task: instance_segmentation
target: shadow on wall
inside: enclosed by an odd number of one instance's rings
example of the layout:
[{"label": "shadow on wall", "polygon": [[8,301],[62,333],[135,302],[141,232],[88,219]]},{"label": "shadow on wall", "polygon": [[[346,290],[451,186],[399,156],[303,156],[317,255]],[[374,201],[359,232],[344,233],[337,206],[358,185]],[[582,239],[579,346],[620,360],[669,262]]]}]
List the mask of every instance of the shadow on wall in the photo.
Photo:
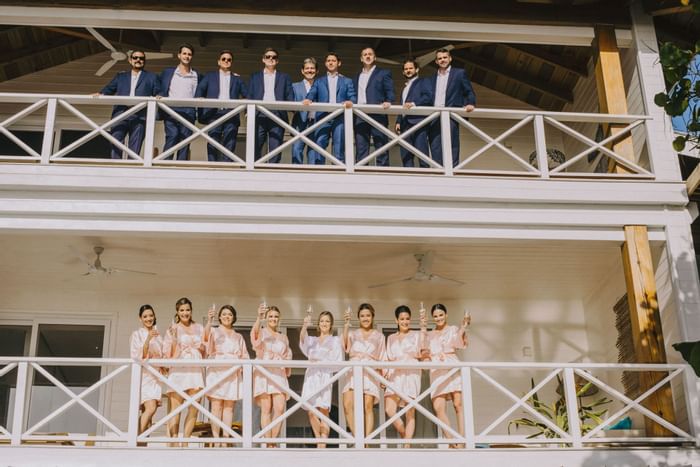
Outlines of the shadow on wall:
[{"label": "shadow on wall", "polygon": [[668,453],[665,453],[662,460],[657,463],[653,462],[649,464],[649,459],[643,459],[634,453],[629,451],[619,450],[621,451],[593,451],[591,455],[582,462],[581,467],[672,467],[693,467],[693,465],[688,463],[668,463]]}]

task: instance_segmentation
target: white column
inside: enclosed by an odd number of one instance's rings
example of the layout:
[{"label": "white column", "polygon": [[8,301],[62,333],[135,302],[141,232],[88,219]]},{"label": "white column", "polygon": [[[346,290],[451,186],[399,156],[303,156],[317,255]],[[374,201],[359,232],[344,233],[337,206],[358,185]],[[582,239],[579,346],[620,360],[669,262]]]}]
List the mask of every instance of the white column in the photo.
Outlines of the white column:
[{"label": "white column", "polygon": [[662,108],[653,103],[654,95],[665,90],[665,86],[662,69],[659,60],[657,40],[652,17],[645,13],[641,0],[635,0],[630,8],[632,23],[633,47],[637,55],[637,64],[642,97],[647,115],[654,118],[646,123],[646,143],[653,171],[657,180],[672,181],[681,181],[681,177],[677,153],[672,149],[673,132],[671,121]]},{"label": "white column", "polygon": [[[667,225],[666,230],[666,253],[668,257],[673,298],[675,303],[680,337],[680,341],[693,341],[700,340],[700,284],[698,278],[698,270],[690,225],[690,215],[687,222]],[[684,381],[688,421],[691,432],[698,440],[696,444],[700,445],[700,407],[697,403],[700,390],[700,380],[693,374],[685,374]]]}]

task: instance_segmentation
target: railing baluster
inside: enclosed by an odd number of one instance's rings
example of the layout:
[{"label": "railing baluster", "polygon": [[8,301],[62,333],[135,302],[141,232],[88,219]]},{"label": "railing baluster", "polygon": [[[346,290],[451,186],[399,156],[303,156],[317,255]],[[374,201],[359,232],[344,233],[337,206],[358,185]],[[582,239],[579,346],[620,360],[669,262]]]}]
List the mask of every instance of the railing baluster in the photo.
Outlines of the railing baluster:
[{"label": "railing baluster", "polygon": [[344,145],[345,155],[346,173],[352,173],[355,171],[355,156],[354,133],[354,121],[352,108],[346,108],[343,115],[344,121]]},{"label": "railing baluster", "polygon": [[252,390],[253,378],[252,363],[247,363],[243,365],[243,385],[242,426],[243,448],[252,448],[253,428],[252,417],[253,409],[252,405],[253,403]]},{"label": "railing baluster", "polygon": [[535,115],[534,120],[534,130],[536,154],[538,165],[538,169],[540,172],[542,178],[549,178],[548,158],[546,144],[546,136],[544,124],[544,117],[541,115]]},{"label": "railing baluster", "polygon": [[353,369],[353,386],[354,410],[354,425],[355,449],[365,449],[365,444],[364,439],[365,435],[364,431],[364,404],[363,381],[363,366],[355,366]]},{"label": "railing baluster", "polygon": [[136,447],[139,430],[139,414],[140,400],[141,378],[141,367],[138,363],[134,362],[131,365],[130,388],[129,406],[128,413],[128,422],[127,445],[130,447]]},{"label": "railing baluster", "polygon": [[473,406],[473,399],[471,373],[471,367],[461,367],[460,374],[462,385],[462,391],[463,417],[465,444],[467,449],[475,449],[475,438]]},{"label": "railing baluster", "polygon": [[57,100],[56,98],[50,98],[47,103],[46,116],[43,137],[42,143],[41,162],[42,165],[49,164],[51,155],[53,151],[54,137],[54,130],[56,118]]},{"label": "railing baluster", "polygon": [[582,448],[582,435],[579,416],[578,413],[578,401],[576,395],[577,394],[573,368],[564,368],[564,387],[567,410],[569,427],[569,432],[573,440],[572,447],[577,448]]},{"label": "railing baluster", "polygon": [[255,123],[256,115],[256,106],[253,104],[247,104],[246,137],[246,170],[254,170],[255,158],[256,134],[256,127]]},{"label": "railing baluster", "polygon": [[449,111],[441,111],[440,116],[441,133],[442,155],[444,171],[446,176],[453,176],[454,171],[452,156],[451,133],[451,120]]},{"label": "railing baluster", "polygon": [[17,370],[17,375],[13,418],[11,444],[16,446],[21,444],[25,415],[24,410],[27,393],[28,369],[28,362],[19,362]]},{"label": "railing baluster", "polygon": [[155,138],[155,129],[157,113],[157,102],[154,100],[150,100],[147,104],[146,118],[143,155],[144,163],[144,167],[151,167],[153,163],[154,152],[155,148],[154,144]]}]

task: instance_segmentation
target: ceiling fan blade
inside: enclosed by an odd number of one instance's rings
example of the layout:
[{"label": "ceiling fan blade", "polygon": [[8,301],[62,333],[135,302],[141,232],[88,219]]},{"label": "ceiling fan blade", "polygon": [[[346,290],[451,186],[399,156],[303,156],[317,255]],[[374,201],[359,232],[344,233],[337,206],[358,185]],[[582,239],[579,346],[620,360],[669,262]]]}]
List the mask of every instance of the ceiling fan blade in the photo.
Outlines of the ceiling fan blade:
[{"label": "ceiling fan blade", "polygon": [[133,273],[149,275],[156,275],[156,273],[143,271],[135,270],[120,268],[111,268],[111,267],[107,269],[108,274],[115,273]]},{"label": "ceiling fan blade", "polygon": [[402,64],[398,61],[390,59],[379,57],[377,57],[376,60],[377,62],[382,63],[394,65],[400,65]]},{"label": "ceiling fan blade", "polygon": [[96,40],[100,42],[104,47],[113,52],[117,52],[117,51],[111,43],[103,36],[99,33],[93,28],[89,27],[85,28],[94,36]]},{"label": "ceiling fan blade", "polygon": [[171,58],[173,57],[173,53],[152,52],[145,52],[146,56],[147,59],[152,60]]},{"label": "ceiling fan blade", "polygon": [[446,285],[461,286],[465,285],[465,283],[457,280],[448,278],[435,274],[431,274],[428,279],[428,281],[433,282],[442,283]]},{"label": "ceiling fan blade", "polygon": [[406,278],[394,280],[387,282],[368,286],[368,288],[379,288],[398,283],[411,281],[415,278],[411,277],[407,277],[409,278]]},{"label": "ceiling fan blade", "polygon": [[70,246],[68,247],[75,256],[81,261],[85,264],[89,266],[92,266],[92,262],[91,262],[81,253],[74,247]]},{"label": "ceiling fan blade", "polygon": [[[440,49],[436,49],[426,53],[415,58],[419,68],[422,68],[435,60],[436,51]],[[443,49],[452,50],[456,48],[453,44],[448,44],[439,48]]]},{"label": "ceiling fan blade", "polygon": [[110,60],[104,64],[99,68],[95,74],[97,76],[101,76],[107,72],[110,68],[116,64],[118,60]]}]

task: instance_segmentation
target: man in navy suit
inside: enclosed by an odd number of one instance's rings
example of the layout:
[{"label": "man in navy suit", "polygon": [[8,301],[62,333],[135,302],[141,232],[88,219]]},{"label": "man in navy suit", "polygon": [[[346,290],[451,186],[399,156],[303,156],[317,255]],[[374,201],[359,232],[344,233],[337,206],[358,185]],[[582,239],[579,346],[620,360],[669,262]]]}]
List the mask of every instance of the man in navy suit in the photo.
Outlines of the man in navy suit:
[{"label": "man in navy suit", "polygon": [[[341,62],[337,54],[333,52],[329,52],[326,57],[325,64],[327,71],[326,75],[318,78],[314,83],[306,97],[303,104],[308,105],[312,102],[329,103],[343,103],[346,108],[350,108],[358,100],[351,79],[339,74],[339,69]],[[344,117],[341,115],[324,124],[315,131],[314,140],[321,148],[326,148],[332,133],[332,154],[343,163],[345,159],[344,144]],[[311,149],[309,153],[309,164],[325,164],[325,158],[315,150]],[[315,120],[318,121],[326,116],[328,112],[316,112]]]},{"label": "man in navy suit", "polygon": [[[189,44],[181,44],[177,55],[179,62],[178,66],[165,68],[160,75],[160,82],[161,96],[179,99],[193,99],[200,79],[198,72],[190,67],[195,49]],[[165,129],[165,139],[164,152],[190,136],[193,131],[170,115],[165,112],[161,112]],[[196,113],[195,107],[171,107],[175,112],[191,123],[195,123]],[[185,145],[177,151],[177,160],[189,160],[189,145]],[[172,155],[165,158],[172,159]]]},{"label": "man in navy suit", "polygon": [[[451,69],[452,58],[449,49],[438,49],[435,61],[439,70],[431,79],[431,89],[434,99],[433,105],[437,107],[457,107],[462,108],[467,112],[473,111],[476,103],[476,98],[470,81],[464,69]],[[431,123],[428,133],[432,159],[441,164],[443,163],[440,119],[436,119]],[[459,137],[459,126],[454,120],[450,120],[451,143],[453,166],[458,165],[460,144]]]},{"label": "man in navy suit", "polygon": [[[230,50],[226,49],[219,52],[218,70],[207,73],[197,86],[195,97],[224,100],[235,100],[247,97],[247,87],[238,74],[232,72],[233,54]],[[236,140],[240,124],[240,116],[237,114],[209,131],[209,135],[231,152],[235,154]],[[209,107],[205,108],[198,108],[198,120],[204,124],[212,123],[232,110],[230,109],[214,108]],[[231,161],[211,144],[207,144],[207,154],[209,162],[218,162]]]},{"label": "man in navy suit", "polygon": [[[279,59],[279,53],[274,48],[267,48],[263,54],[262,61],[264,65],[264,70],[252,73],[248,88],[248,98],[252,100],[261,100],[266,102],[287,101],[294,101],[294,95],[290,75],[276,70]],[[260,158],[263,145],[268,142],[268,151],[272,151],[281,145],[284,134],[284,129],[268,117],[260,113],[256,113],[255,157],[256,161]],[[288,116],[286,111],[277,110],[272,113],[287,122]],[[278,154],[268,161],[277,164],[282,156]]]},{"label": "man in navy suit", "polygon": [[[406,59],[403,64],[403,76],[407,79],[401,95],[401,104],[406,109],[410,109],[416,106],[429,106],[433,103],[428,80],[418,77],[419,69],[417,62],[413,59]],[[423,126],[404,139],[423,154],[428,155],[428,145],[427,126]],[[397,118],[396,125],[396,133],[406,132],[426,118],[424,116],[402,115]],[[414,154],[410,151],[402,146],[400,149],[402,161],[404,167],[414,167]],[[419,159],[419,163],[421,167],[427,167],[426,163]]]},{"label": "man in navy suit", "polygon": [[[303,78],[301,81],[293,83],[294,100],[301,103],[305,98],[314,83],[315,78],[317,74],[317,64],[316,59],[312,57],[308,57],[303,62],[301,72]],[[311,162],[311,151],[302,140],[296,140],[292,146],[292,164],[302,164],[303,162],[305,147],[310,164]],[[300,132],[306,129],[309,125],[313,124],[313,115],[308,112],[296,112],[293,116],[292,123],[293,127]]]},{"label": "man in navy suit", "polygon": [[[357,104],[380,104],[385,109],[391,106],[394,99],[394,91],[393,82],[390,71],[376,67],[376,55],[373,47],[366,47],[361,52],[362,71],[353,79],[353,84],[357,93]],[[359,161],[369,154],[370,142],[374,143],[375,149],[380,148],[387,143],[388,137],[365,121],[359,118],[355,119],[356,160]],[[389,166],[389,152],[383,152],[376,157],[376,166]],[[388,126],[388,115],[370,114],[369,116],[384,126]]]},{"label": "man in navy suit", "polygon": [[[137,50],[131,52],[129,59],[131,70],[117,73],[113,79],[96,95],[139,96],[156,96],[159,92],[159,83],[157,75],[144,70],[146,57],[144,51]],[[137,154],[140,154],[144,136],[146,110],[131,115],[112,126],[111,133],[114,138],[123,143],[128,134],[128,148]],[[118,105],[113,107],[112,118],[114,118],[127,110],[129,106],[123,105]],[[122,149],[112,144],[111,159],[122,159]]]}]

